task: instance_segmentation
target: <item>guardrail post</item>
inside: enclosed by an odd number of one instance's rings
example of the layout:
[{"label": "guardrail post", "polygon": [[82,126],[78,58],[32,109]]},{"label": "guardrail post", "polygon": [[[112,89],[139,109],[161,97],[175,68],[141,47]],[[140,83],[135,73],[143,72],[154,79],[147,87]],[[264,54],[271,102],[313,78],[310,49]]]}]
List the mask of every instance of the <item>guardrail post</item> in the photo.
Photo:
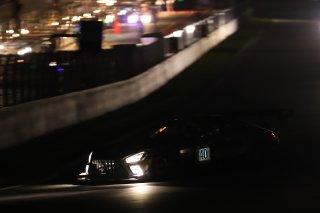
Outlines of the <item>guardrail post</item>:
[{"label": "guardrail post", "polygon": [[212,16],[208,17],[206,21],[208,26],[208,31],[209,33],[214,31],[216,29],[216,25],[215,27],[216,23],[215,16]]},{"label": "guardrail post", "polygon": [[190,25],[189,25],[184,28],[185,41],[185,45],[187,46],[191,44],[196,40],[195,37],[196,25],[194,24]]},{"label": "guardrail post", "polygon": [[115,45],[113,49],[114,51],[115,61],[116,75],[118,80],[122,80],[131,77],[136,73],[137,69],[137,49],[135,44],[118,44],[120,45]]},{"label": "guardrail post", "polygon": [[195,37],[198,38],[206,37],[208,34],[208,29],[207,24],[206,22],[202,22],[196,25]]},{"label": "guardrail post", "polygon": [[174,32],[171,34],[165,37],[164,36],[165,42],[166,51],[169,53],[175,53],[183,49],[184,49],[185,45],[185,35],[186,37],[184,30],[181,30]]},{"label": "guardrail post", "polygon": [[217,13],[218,19],[218,26],[221,26],[225,24],[226,22],[226,16],[225,12],[219,12]]}]

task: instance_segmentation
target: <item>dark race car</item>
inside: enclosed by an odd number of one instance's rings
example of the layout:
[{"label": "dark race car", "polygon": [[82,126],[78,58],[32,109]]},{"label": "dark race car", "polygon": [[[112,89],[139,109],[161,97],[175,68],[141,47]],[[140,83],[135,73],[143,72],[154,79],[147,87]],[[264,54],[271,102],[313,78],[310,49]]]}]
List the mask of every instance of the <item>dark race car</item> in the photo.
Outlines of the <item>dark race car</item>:
[{"label": "dark race car", "polygon": [[163,123],[144,142],[132,141],[132,143],[101,147],[94,150],[89,154],[87,163],[84,170],[79,176],[78,180],[94,181],[97,180],[118,180],[122,179],[145,180],[172,177],[183,174],[183,176],[194,174],[201,169],[213,168],[218,164],[222,162],[235,162],[239,160],[258,161],[264,158],[268,158],[279,143],[279,139],[275,132],[252,123],[249,123],[236,118],[220,115],[196,115],[176,118]]}]

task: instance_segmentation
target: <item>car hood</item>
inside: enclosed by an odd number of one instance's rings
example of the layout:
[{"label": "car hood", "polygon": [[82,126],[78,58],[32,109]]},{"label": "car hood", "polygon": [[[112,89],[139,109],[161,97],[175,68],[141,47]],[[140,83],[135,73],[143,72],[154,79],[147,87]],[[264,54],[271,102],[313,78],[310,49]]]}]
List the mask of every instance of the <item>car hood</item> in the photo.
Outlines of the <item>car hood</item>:
[{"label": "car hood", "polygon": [[125,157],[136,153],[145,150],[150,149],[150,145],[146,142],[142,142],[138,143],[133,141],[133,142],[122,143],[116,144],[104,145],[95,147],[92,151],[93,153],[93,158],[96,159],[106,159],[119,160]]}]

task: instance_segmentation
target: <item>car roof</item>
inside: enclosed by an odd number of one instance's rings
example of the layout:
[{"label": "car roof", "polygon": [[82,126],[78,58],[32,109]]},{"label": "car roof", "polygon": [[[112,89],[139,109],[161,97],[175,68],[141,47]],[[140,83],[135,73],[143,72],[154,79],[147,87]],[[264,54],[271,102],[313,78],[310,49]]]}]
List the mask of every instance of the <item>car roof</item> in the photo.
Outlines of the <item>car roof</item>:
[{"label": "car roof", "polygon": [[187,126],[199,125],[201,124],[208,123],[213,121],[217,121],[230,120],[226,116],[219,114],[184,114],[184,115],[172,117],[164,121],[159,125],[158,125],[154,131],[152,136],[158,135],[160,133],[164,132],[168,134],[170,130],[174,130],[177,131],[177,130],[185,128]]}]

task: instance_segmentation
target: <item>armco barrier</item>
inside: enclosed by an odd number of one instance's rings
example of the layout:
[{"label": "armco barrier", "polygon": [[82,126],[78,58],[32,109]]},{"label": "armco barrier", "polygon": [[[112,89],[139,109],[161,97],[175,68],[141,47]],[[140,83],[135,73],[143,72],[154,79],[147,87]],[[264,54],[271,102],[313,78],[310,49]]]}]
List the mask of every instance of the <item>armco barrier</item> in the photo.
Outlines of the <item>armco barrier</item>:
[{"label": "armco barrier", "polygon": [[238,29],[238,21],[233,19],[201,39],[189,46],[173,55],[163,62],[132,78],[119,82],[82,91],[30,102],[5,108],[0,109],[0,127],[1,131],[0,138],[0,149],[6,148],[28,140],[41,135],[99,116],[140,100],[168,82],[171,79],[197,60],[204,54]]}]

